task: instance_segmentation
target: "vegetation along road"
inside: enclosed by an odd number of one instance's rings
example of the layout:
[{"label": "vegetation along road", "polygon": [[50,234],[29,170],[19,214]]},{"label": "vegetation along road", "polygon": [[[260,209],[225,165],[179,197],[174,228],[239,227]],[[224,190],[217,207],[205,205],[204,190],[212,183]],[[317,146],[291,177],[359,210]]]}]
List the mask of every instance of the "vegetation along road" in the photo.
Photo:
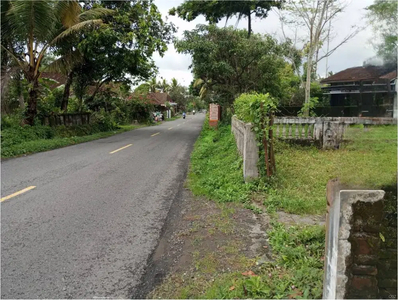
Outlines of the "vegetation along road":
[{"label": "vegetation along road", "polygon": [[99,140],[29,156],[7,160],[2,163],[2,224],[1,228],[2,240],[1,266],[2,278],[1,298],[85,298],[102,297],[121,298],[132,297],[145,271],[146,263],[157,243],[164,222],[174,198],[183,185],[193,145],[202,127],[205,115],[201,114],[151,127],[143,128]]}]

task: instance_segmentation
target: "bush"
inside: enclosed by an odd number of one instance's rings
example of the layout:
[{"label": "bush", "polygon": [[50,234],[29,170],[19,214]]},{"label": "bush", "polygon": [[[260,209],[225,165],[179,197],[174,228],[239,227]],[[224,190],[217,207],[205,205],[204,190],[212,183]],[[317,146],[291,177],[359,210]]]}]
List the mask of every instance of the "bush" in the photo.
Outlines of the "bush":
[{"label": "bush", "polygon": [[272,109],[276,109],[276,101],[268,93],[266,94],[250,93],[252,94],[243,93],[239,97],[235,99],[234,104],[235,114],[237,118],[245,122],[257,123],[259,122],[258,117],[258,111],[261,110],[261,102],[263,105],[263,112],[266,113]]},{"label": "bush", "polygon": [[2,148],[4,148],[21,143],[27,141],[42,139],[50,139],[54,137],[55,133],[54,129],[48,126],[27,126],[21,127],[23,126],[16,126],[2,130],[1,135],[1,144]]},{"label": "bush", "polygon": [[20,126],[24,118],[22,109],[19,111],[13,114],[7,115],[3,115],[1,119],[1,130],[13,127],[17,127]]},{"label": "bush", "polygon": [[94,126],[98,126],[99,130],[102,131],[109,131],[117,129],[118,127],[116,123],[113,119],[111,114],[106,112],[103,108],[98,112],[96,112],[92,113],[91,117],[91,121],[93,125]]}]

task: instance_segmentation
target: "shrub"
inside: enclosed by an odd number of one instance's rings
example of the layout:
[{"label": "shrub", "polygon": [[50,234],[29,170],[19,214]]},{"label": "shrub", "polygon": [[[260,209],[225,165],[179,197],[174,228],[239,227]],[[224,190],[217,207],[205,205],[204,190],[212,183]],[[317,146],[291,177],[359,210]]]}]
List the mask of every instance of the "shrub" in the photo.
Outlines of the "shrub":
[{"label": "shrub", "polygon": [[110,131],[118,128],[118,127],[116,123],[112,118],[111,114],[106,112],[103,108],[98,112],[96,112],[92,113],[91,117],[91,121],[93,125],[94,126],[98,126],[101,132],[102,131]]},{"label": "shrub", "polygon": [[[259,117],[260,113],[265,113],[266,114],[271,110],[276,110],[276,100],[269,95],[268,93],[266,94],[250,93],[252,94],[243,93],[239,97],[235,99],[234,104],[235,114],[237,118],[245,122],[258,123],[260,122]],[[263,106],[263,111],[261,112],[261,103]]]},{"label": "shrub", "polygon": [[13,126],[15,127],[8,128],[1,131],[1,144],[2,148],[9,147],[9,146],[21,143],[27,141],[42,139],[52,139],[55,135],[55,129],[48,126]]},{"label": "shrub", "polygon": [[23,115],[23,111],[21,110],[13,114],[6,115],[4,114],[1,119],[1,128],[2,130],[13,127],[17,127],[21,125],[22,122],[24,117]]}]

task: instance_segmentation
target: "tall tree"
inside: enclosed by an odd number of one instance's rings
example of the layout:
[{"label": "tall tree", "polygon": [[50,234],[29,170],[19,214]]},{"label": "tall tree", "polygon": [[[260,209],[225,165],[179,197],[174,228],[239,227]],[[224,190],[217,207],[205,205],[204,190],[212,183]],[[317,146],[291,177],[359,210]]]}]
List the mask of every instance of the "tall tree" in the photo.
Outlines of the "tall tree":
[{"label": "tall tree", "polygon": [[158,84],[158,85],[162,93],[164,93],[168,92],[170,87],[166,80],[167,79],[162,78],[161,82],[160,80]]},{"label": "tall tree", "polygon": [[183,109],[184,110],[186,109],[187,101],[187,92],[185,87],[181,86],[178,82],[176,78],[172,78],[171,83],[169,86],[169,88],[168,92],[173,101],[177,103],[179,109]]},{"label": "tall tree", "polygon": [[397,64],[398,28],[398,6],[395,1],[375,0],[374,4],[367,7],[368,12],[367,17],[369,22],[373,27],[376,34],[381,37],[381,40],[378,40],[375,44],[378,53],[383,59],[385,63],[390,63]]},{"label": "tall tree", "polygon": [[247,0],[229,1],[217,0],[213,1],[203,0],[186,0],[184,3],[177,7],[170,9],[169,14],[172,15],[177,15],[184,20],[191,21],[200,15],[204,15],[207,21],[211,24],[215,24],[226,16],[227,20],[233,16],[237,16],[239,20],[243,17],[247,18],[248,22],[248,36],[250,37],[252,30],[252,15],[262,19],[267,17],[268,13],[273,7],[280,8],[283,0],[271,0],[267,1],[261,0]]},{"label": "tall tree", "polygon": [[231,27],[227,28],[219,28],[214,25],[198,25],[196,29],[191,31],[185,31],[183,39],[176,42],[175,46],[178,52],[192,55],[192,69],[194,78],[198,79],[196,86],[201,87],[204,85],[207,91],[214,92],[219,97],[220,104],[226,107],[230,107],[236,96],[242,93],[252,91],[263,92],[267,92],[277,97],[281,95],[280,84],[280,74],[279,69],[283,68],[286,63],[284,58],[282,49],[272,37],[255,34],[251,37],[250,43],[247,42],[246,30],[235,30]]},{"label": "tall tree", "polygon": [[[91,19],[91,14],[76,14],[72,7],[76,7],[77,1],[72,0],[66,1],[51,1],[47,0],[25,1],[19,1],[15,0],[11,1],[6,14],[5,14],[7,26],[3,29],[3,35],[14,35],[21,39],[19,41],[27,52],[25,53],[16,53],[14,49],[2,44],[2,48],[12,57],[22,71],[29,84],[29,91],[28,106],[26,120],[28,124],[33,125],[35,117],[37,113],[37,103],[39,95],[39,87],[40,67],[44,58],[48,53],[49,49],[66,37],[74,33],[89,27],[94,28],[103,23],[101,19]],[[63,25],[72,19],[74,20],[78,17],[78,21],[68,27]]]},{"label": "tall tree", "polygon": [[[305,90],[305,100],[304,105],[307,107],[310,101],[311,79],[316,70],[317,63],[323,59],[329,56],[337,49],[353,37],[360,31],[359,27],[355,26],[349,29],[344,38],[339,41],[336,46],[329,50],[323,55],[319,56],[319,52],[324,42],[330,35],[330,30],[328,26],[347,6],[338,0],[289,0],[283,7],[285,13],[281,15],[282,24],[284,23],[292,25],[296,28],[304,28],[301,32],[306,32],[305,45],[303,51],[306,57],[306,66],[305,71],[306,75]],[[305,115],[308,115],[309,111],[305,110]]]},{"label": "tall tree", "polygon": [[[110,81],[135,83],[145,80],[154,76],[157,71],[155,64],[152,58],[154,53],[158,52],[162,57],[167,49],[167,44],[172,41],[175,28],[173,24],[164,22],[161,15],[153,1],[142,0],[124,1],[107,1],[86,1],[85,7],[90,8],[94,8],[98,6],[116,10],[115,14],[106,17],[104,21],[107,25],[96,31],[88,33],[83,41],[79,43],[78,48],[84,56],[84,67],[89,73],[92,85],[96,87],[94,91],[87,100],[89,102],[93,100],[100,87]],[[76,76],[86,76],[78,72]]]},{"label": "tall tree", "polygon": [[158,81],[157,83],[156,77],[152,77],[147,83],[149,87],[149,91],[153,93],[153,92],[157,92],[159,86],[158,85]]}]

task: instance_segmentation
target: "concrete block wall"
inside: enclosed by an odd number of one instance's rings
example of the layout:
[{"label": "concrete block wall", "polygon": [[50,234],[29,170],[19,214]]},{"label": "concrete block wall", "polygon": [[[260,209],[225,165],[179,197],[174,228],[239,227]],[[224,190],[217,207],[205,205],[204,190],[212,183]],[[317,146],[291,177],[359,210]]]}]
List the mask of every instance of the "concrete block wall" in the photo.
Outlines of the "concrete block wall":
[{"label": "concrete block wall", "polygon": [[71,126],[76,125],[89,124],[90,122],[90,113],[72,113],[68,114],[65,114],[53,115],[44,118],[44,125],[56,126],[59,125]]},{"label": "concrete block wall", "polygon": [[323,298],[328,299],[397,299],[397,228],[396,197],[387,197],[384,190],[344,190],[336,179],[328,182],[327,191],[327,210],[325,270]]},{"label": "concrete block wall", "polygon": [[252,125],[249,123],[245,123],[233,116],[231,124],[231,130],[235,137],[236,142],[238,150],[243,159],[243,175],[246,182],[259,177],[259,173],[257,164],[259,159],[259,151],[255,135],[252,131]]}]

